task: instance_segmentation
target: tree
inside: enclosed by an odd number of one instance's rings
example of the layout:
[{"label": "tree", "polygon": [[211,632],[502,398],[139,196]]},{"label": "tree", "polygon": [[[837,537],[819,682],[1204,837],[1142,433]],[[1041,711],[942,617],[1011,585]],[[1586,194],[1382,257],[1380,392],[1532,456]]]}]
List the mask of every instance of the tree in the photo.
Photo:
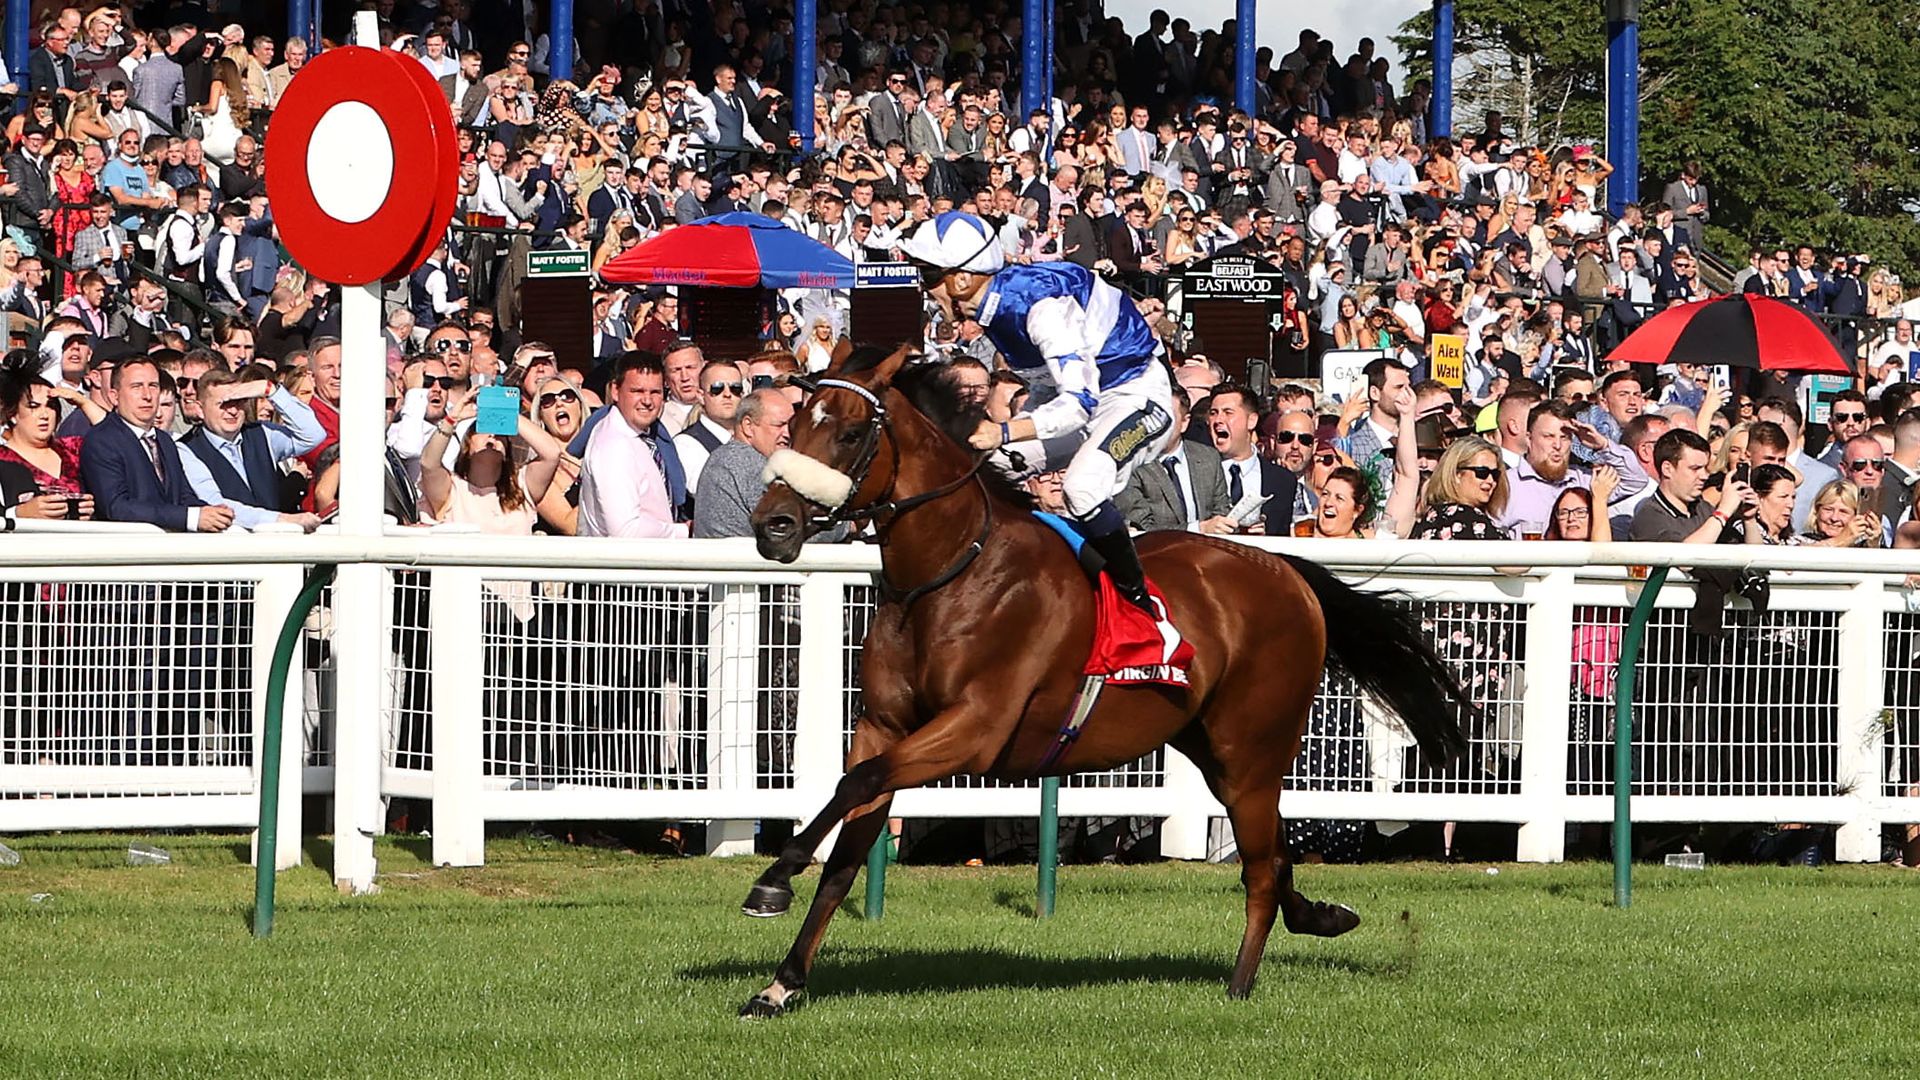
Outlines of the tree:
[{"label": "tree", "polygon": [[[1780,0],[1650,0],[1641,8],[1641,193],[1654,199],[1687,159],[1701,161],[1715,199],[1707,246],[1738,262],[1749,244],[1809,242],[1839,252],[1869,252],[1909,277],[1920,260],[1920,84],[1912,76],[1912,41],[1920,38],[1920,5],[1844,0],[1808,5]],[[1525,125],[1548,143],[1600,138],[1604,130],[1605,25],[1601,4],[1528,0],[1455,0],[1456,50],[1463,58],[1486,53],[1532,71],[1534,114]],[[1431,13],[1408,20],[1396,38],[1415,77],[1431,74]]]}]

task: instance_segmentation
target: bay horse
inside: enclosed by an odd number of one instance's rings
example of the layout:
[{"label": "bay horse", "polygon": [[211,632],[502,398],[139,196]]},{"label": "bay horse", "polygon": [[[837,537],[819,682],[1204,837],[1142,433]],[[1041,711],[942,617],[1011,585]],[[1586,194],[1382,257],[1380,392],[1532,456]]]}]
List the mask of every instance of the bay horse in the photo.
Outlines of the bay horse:
[{"label": "bay horse", "polygon": [[836,793],[755,882],[742,909],[753,916],[782,915],[793,901],[792,882],[836,823],[845,821],[796,940],[770,984],[742,1007],[742,1017],[778,1016],[805,984],[827,928],[888,816],[892,793],[965,773],[1012,780],[1118,767],[1168,744],[1192,760],[1229,814],[1242,865],[1247,921],[1227,989],[1235,999],[1249,995],[1276,913],[1291,933],[1336,937],[1360,923],[1350,907],[1306,900],[1295,888],[1278,804],[1285,774],[1299,749],[1324,666],[1330,660],[1399,717],[1424,751],[1445,760],[1465,747],[1455,708],[1472,709],[1450,670],[1407,612],[1349,587],[1314,563],[1199,534],[1167,532],[1144,535],[1139,554],[1195,653],[1188,686],[1108,686],[1065,754],[1055,752],[1095,634],[1095,593],[1069,544],[1029,512],[1030,500],[964,446],[983,412],[959,399],[942,365],[908,364],[910,353],[863,346],[828,368],[793,421],[791,447],[769,460],[769,485],[752,516],[758,549],[767,558],[791,563],[808,535],[836,521],[873,520],[882,550],[881,601],[864,644],[861,683],[865,703]]}]

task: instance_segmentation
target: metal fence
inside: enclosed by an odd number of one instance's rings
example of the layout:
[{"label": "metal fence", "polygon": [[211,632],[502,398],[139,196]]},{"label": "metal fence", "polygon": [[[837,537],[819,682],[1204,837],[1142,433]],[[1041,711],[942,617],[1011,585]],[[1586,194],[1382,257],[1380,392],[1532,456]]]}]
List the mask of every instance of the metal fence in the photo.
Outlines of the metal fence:
[{"label": "metal fence", "polygon": [[[384,627],[338,626],[326,604],[308,621],[303,673],[288,701],[287,769],[302,764],[307,794],[330,792],[339,768],[378,768],[380,794],[435,799],[435,862],[478,864],[485,821],[570,819],[708,820],[713,851],[748,850],[756,820],[808,817],[837,783],[859,700],[860,643],[875,612],[874,551],[858,547],[809,554],[802,568],[768,567],[737,544],[618,544],[463,537],[424,542],[385,572]],[[99,539],[0,567],[0,833],[55,828],[252,825],[266,651],[301,581],[302,565],[270,541],[260,557],[141,566],[136,550],[88,563],[109,541]],[[1633,780],[1638,820],[1833,822],[1842,859],[1877,859],[1882,823],[1920,820],[1920,625],[1897,575],[1775,570],[1768,611],[1732,608],[1719,639],[1687,632],[1693,589],[1680,582],[1663,593],[1643,660]],[[1515,822],[1522,860],[1560,859],[1567,824],[1611,817],[1611,692],[1626,614],[1641,586],[1616,565],[1557,565],[1514,576],[1457,565],[1474,545],[1266,543],[1328,558],[1351,580],[1402,594],[1484,709],[1469,727],[1470,752],[1446,766],[1430,762],[1344,678],[1325,679],[1282,810],[1294,818]],[[1117,770],[1073,777],[1060,796],[1064,815],[1162,818],[1162,849],[1173,857],[1204,857],[1210,821],[1223,813],[1184,757],[1162,751]],[[1039,803],[1033,785],[965,779],[901,794],[901,816],[1031,816]],[[386,660],[379,672],[339,671],[333,653],[349,634],[378,633]],[[383,704],[377,719],[337,716],[332,704],[347,679],[379,679]],[[380,723],[377,761],[339,761],[336,724]],[[1563,561],[1610,549],[1534,544],[1503,549]],[[298,827],[298,791],[282,796],[283,830]],[[1805,562],[1805,552],[1773,550],[1747,557]]]}]

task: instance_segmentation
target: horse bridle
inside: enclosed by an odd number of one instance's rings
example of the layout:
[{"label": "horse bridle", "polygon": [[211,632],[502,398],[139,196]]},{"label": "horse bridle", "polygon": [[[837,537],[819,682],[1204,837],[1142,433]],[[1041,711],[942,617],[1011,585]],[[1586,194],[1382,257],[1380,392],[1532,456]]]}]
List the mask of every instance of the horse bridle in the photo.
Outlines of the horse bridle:
[{"label": "horse bridle", "polygon": [[979,475],[988,455],[978,455],[971,468],[954,480],[935,489],[902,499],[887,499],[893,483],[878,498],[860,507],[852,506],[853,498],[865,485],[884,439],[890,449],[892,473],[897,481],[899,466],[899,444],[891,429],[888,410],[878,395],[858,383],[836,378],[809,379],[790,375],[786,381],[813,394],[825,389],[841,389],[857,395],[871,407],[865,423],[860,447],[847,474],[851,481],[848,500],[831,508],[795,491],[803,501],[826,512],[810,517],[816,532],[859,518],[875,519],[883,541],[892,523],[909,510],[952,494],[971,481],[980,484],[983,508],[982,525],[976,538],[951,566],[925,583],[902,593],[886,580],[884,567],[877,576],[884,591],[899,596],[902,607],[956,579],[981,553],[992,526],[992,502]]}]

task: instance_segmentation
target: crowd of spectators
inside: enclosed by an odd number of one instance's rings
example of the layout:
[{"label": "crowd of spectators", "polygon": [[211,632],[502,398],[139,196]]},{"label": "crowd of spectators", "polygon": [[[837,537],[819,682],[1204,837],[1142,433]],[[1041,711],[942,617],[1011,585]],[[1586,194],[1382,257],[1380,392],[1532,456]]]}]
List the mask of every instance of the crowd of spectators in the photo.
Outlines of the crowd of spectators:
[{"label": "crowd of spectators", "polygon": [[[386,510],[395,520],[512,535],[740,537],[806,391],[786,376],[821,368],[850,346],[845,295],[794,290],[768,309],[759,349],[723,354],[684,334],[681,295],[594,282],[591,355],[584,366],[521,333],[520,285],[533,247],[589,250],[592,269],[660,233],[734,210],[765,214],[861,263],[901,260],[901,238],[933,214],[965,209],[992,225],[1010,262],[1073,261],[1127,289],[1169,353],[1182,415],[1155,466],[1138,469],[1120,503],[1136,528],[1341,538],[1613,540],[1920,548],[1913,504],[1920,473],[1920,359],[1903,284],[1864,253],[1824,253],[1807,236],[1757,243],[1722,288],[1778,297],[1826,321],[1859,377],[1839,393],[1795,377],[1609,361],[1611,348],[1662,307],[1713,295],[1718,263],[1702,245],[1715,201],[1703,168],[1691,162],[1654,197],[1608,212],[1611,165],[1588,144],[1538,145],[1497,112],[1447,136],[1428,130],[1429,86],[1400,83],[1370,38],[1346,48],[1305,29],[1288,50],[1258,49],[1254,110],[1233,104],[1233,24],[1210,30],[1160,10],[1130,29],[1089,0],[1058,7],[1058,77],[1044,106],[1017,107],[1023,27],[1010,4],[833,0],[820,8],[816,87],[801,108],[790,99],[793,29],[787,6],[696,1],[579,4],[572,80],[551,79],[553,46],[537,7],[486,0],[373,0],[381,46],[415,56],[439,84],[460,131],[462,222],[388,298]],[[0,369],[0,496],[10,517],[139,521],[173,531],[314,530],[337,508],[341,358],[336,290],[287,261],[276,241],[262,154],[276,104],[313,52],[346,42],[267,37],[186,4],[49,10],[26,69],[0,78],[19,98],[0,165],[0,303],[12,348]],[[1309,373],[1327,352],[1373,354],[1355,386],[1300,378],[1257,386],[1227,378],[1247,357],[1212,356],[1184,319],[1183,273],[1223,253],[1268,261],[1285,282],[1273,353]],[[1009,371],[978,324],[928,310],[925,353],[1001,422],[1052,391]],[[479,390],[518,388],[523,412],[514,434],[478,433]],[[1437,334],[1464,338],[1467,362],[1458,386],[1434,379],[1429,344]],[[1499,647],[1463,663],[1480,694],[1497,690]],[[1041,506],[1059,508],[1057,473],[1027,480]]]}]

